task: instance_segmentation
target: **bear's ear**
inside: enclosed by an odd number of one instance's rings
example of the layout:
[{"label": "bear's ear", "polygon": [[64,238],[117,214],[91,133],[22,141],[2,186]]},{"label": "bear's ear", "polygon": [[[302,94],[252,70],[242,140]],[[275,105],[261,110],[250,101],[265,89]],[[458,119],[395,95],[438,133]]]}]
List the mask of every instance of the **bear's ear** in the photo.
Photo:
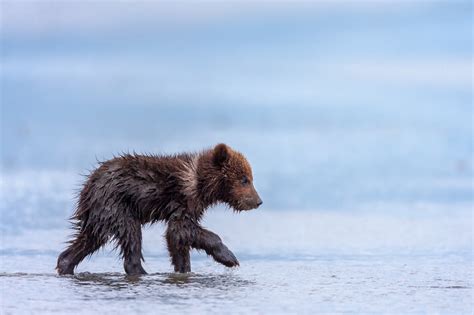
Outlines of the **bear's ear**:
[{"label": "bear's ear", "polygon": [[227,145],[222,143],[217,145],[216,145],[213,151],[213,160],[214,164],[218,166],[222,166],[227,160],[228,159],[230,154],[229,149]]}]

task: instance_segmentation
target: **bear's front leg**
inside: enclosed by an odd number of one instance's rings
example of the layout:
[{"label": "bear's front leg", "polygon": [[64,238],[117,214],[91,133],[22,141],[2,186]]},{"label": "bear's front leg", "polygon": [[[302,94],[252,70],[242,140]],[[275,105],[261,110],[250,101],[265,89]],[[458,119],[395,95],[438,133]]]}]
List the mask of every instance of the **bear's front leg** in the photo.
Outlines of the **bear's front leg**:
[{"label": "bear's front leg", "polygon": [[195,236],[194,242],[192,243],[192,247],[197,249],[204,250],[207,254],[211,256],[218,262],[228,267],[232,267],[239,266],[239,262],[233,253],[223,243],[220,237],[216,234],[201,227],[199,227]]},{"label": "bear's front leg", "polygon": [[193,227],[192,223],[185,219],[173,219],[168,222],[168,227],[166,233],[166,237],[168,250],[171,257],[171,261],[174,267],[174,271],[181,273],[186,273],[191,271],[190,254],[190,245],[192,241],[193,236]]}]

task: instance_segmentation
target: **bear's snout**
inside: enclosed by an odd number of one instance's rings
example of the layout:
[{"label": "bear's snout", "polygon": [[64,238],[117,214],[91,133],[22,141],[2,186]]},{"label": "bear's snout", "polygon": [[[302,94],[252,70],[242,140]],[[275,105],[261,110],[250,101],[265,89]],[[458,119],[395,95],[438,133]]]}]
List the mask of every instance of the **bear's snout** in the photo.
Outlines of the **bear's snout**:
[{"label": "bear's snout", "polygon": [[253,184],[252,186],[253,198],[254,209],[258,208],[259,206],[263,204],[263,202],[256,190],[254,186],[253,188]]},{"label": "bear's snout", "polygon": [[262,200],[256,191],[254,187],[252,190],[253,190],[251,195],[246,201],[248,210],[255,209],[259,207],[259,206],[263,204],[263,202]]}]

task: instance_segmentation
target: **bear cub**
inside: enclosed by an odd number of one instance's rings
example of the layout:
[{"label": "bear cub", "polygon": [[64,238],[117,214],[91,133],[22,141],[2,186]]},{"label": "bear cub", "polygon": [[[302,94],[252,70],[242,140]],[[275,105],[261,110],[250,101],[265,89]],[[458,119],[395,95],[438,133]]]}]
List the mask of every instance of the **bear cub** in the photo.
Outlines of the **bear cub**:
[{"label": "bear cub", "polygon": [[254,187],[251,166],[243,155],[224,144],[218,144],[214,148],[197,153],[188,153],[161,156],[151,155],[126,154],[101,163],[89,176],[80,193],[76,210],[71,219],[76,232],[67,249],[59,255],[56,269],[60,275],[73,274],[76,266],[87,256],[95,252],[110,240],[115,241],[124,260],[124,270],[129,275],[147,274],[142,266],[142,224],[164,221],[167,225],[165,236],[174,271],[184,273],[191,271],[190,254],[191,249],[203,250],[218,262],[228,267],[238,266],[239,263],[235,256],[223,243],[218,235],[201,227],[200,221],[206,209],[218,203],[225,203],[237,211],[250,210],[258,207],[263,203]]}]

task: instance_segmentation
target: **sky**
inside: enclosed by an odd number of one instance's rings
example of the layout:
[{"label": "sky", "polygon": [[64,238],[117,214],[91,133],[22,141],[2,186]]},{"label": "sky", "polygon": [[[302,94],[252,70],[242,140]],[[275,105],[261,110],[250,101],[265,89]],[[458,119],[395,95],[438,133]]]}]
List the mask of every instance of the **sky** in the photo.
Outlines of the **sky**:
[{"label": "sky", "polygon": [[[163,153],[200,150],[223,141],[246,154],[253,166],[256,185],[271,209],[341,209],[345,210],[393,208],[378,205],[432,205],[424,208],[443,209],[457,204],[463,209],[472,202],[472,4],[468,1],[333,1],[298,3],[237,1],[223,4],[215,2],[133,2],[2,1],[0,75],[2,87],[1,107],[2,157],[3,178],[16,183],[31,195],[45,196],[28,182],[31,176],[49,181],[60,180],[62,194],[98,161],[129,151]],[[14,205],[23,198],[3,186]],[[51,195],[61,193],[53,189]]]}]

